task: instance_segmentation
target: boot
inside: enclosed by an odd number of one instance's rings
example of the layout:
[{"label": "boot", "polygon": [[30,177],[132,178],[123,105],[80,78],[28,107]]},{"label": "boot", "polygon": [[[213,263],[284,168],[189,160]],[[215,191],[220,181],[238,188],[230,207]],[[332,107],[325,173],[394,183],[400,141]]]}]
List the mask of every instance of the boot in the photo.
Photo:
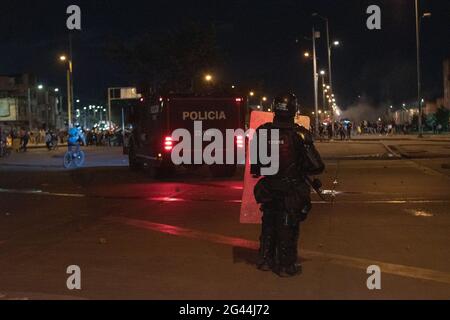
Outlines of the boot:
[{"label": "boot", "polygon": [[260,258],[257,264],[257,268],[262,271],[271,271],[275,264],[274,258],[275,254],[275,220],[276,216],[273,212],[269,211],[263,211],[262,226],[262,233],[260,239],[260,247],[259,254]]},{"label": "boot", "polygon": [[293,264],[287,267],[279,266],[273,271],[280,277],[283,278],[295,277],[293,276],[301,275],[302,273],[302,266],[299,264]]}]

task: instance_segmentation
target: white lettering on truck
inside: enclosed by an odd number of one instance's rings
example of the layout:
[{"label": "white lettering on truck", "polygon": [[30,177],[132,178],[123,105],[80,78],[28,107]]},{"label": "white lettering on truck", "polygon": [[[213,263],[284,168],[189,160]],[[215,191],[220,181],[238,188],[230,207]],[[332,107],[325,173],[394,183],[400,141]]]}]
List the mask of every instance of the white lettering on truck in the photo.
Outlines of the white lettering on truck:
[{"label": "white lettering on truck", "polygon": [[183,112],[183,120],[199,121],[212,120],[225,120],[227,119],[226,115],[224,111],[194,111],[192,112]]}]

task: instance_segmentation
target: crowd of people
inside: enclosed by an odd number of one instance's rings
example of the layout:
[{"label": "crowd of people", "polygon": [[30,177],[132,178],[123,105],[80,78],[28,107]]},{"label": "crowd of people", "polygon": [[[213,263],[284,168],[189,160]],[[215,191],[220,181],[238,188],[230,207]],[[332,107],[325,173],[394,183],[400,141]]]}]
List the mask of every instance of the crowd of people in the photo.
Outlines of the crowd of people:
[{"label": "crowd of people", "polygon": [[[334,125],[331,123],[324,123],[319,126],[319,136],[321,140],[328,139],[333,140],[331,139],[350,140],[354,134],[354,128],[353,124],[349,121],[342,122],[335,122]],[[315,130],[314,125],[312,129],[313,133]]]},{"label": "crowd of people", "polygon": [[[46,130],[42,128],[38,130],[28,130],[25,128],[4,128],[0,127],[0,141],[4,147],[10,148],[18,152],[26,152],[28,147],[31,145],[46,145],[49,150],[55,149],[58,144],[66,144],[68,139],[68,133],[67,129],[59,130]],[[112,129],[102,129],[97,127],[92,129],[79,128],[86,138],[86,146],[123,146],[123,139],[121,129],[116,127]]]},{"label": "crowd of people", "polygon": [[[345,140],[349,140],[356,136],[369,135],[397,135],[399,134],[404,135],[411,134],[417,131],[417,127],[410,124],[397,125],[394,121],[390,122],[378,121],[374,122],[368,121],[363,121],[358,124],[348,120],[337,121],[333,124],[329,122],[327,123],[322,123],[319,127],[319,138],[322,140],[326,139]],[[442,125],[437,125],[432,128],[429,128],[433,134],[439,134],[443,133],[443,129]],[[315,132],[314,124],[312,126],[310,131]]]}]

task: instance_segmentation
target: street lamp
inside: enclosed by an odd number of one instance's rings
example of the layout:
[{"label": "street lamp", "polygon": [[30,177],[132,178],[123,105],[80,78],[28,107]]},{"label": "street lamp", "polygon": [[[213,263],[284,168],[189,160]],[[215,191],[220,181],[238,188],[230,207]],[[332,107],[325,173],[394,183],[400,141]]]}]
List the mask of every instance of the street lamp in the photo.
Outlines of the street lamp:
[{"label": "street lamp", "polygon": [[328,91],[326,88],[325,79],[326,72],[323,69],[322,71],[321,69],[320,74],[322,81],[322,100],[323,106],[322,106],[325,110],[326,106],[326,100],[325,96]]},{"label": "street lamp", "polygon": [[205,81],[209,83],[212,82],[213,78],[214,77],[210,74],[206,74],[208,75],[205,75]]},{"label": "street lamp", "polygon": [[[326,87],[333,93],[332,71],[332,44],[331,45],[330,38],[329,19],[317,13],[313,13],[312,16],[320,18],[321,20],[325,22],[326,26],[327,39],[328,61],[328,65],[329,69],[328,72],[328,76],[330,87],[331,88]],[[332,129],[333,137],[334,135],[334,115],[332,111],[331,118],[332,123],[333,121]],[[337,47],[337,46],[341,45],[339,41],[335,40],[333,43],[333,46]]]},{"label": "street lamp", "polygon": [[72,120],[73,98],[73,64],[71,59],[64,55],[63,55],[59,58],[61,62],[67,63],[68,68],[67,69],[67,94],[68,116],[68,125],[70,129],[72,126]]},{"label": "street lamp", "polygon": [[[312,32],[313,54],[312,61],[313,59],[313,68],[314,90],[315,112],[318,113],[318,99],[319,75],[317,69],[317,61],[316,42],[316,38],[320,38],[320,34],[316,31],[314,26],[313,25]],[[315,136],[317,137],[319,132],[318,130],[319,124],[319,120],[316,116],[315,127]],[[305,58],[309,58],[310,56],[309,52],[305,52],[304,55]]]},{"label": "street lamp", "polygon": [[422,15],[419,14],[420,10],[419,5],[419,1],[415,0],[416,25],[416,45],[417,79],[417,89],[419,112],[419,117],[418,121],[419,129],[419,138],[423,138],[423,128],[422,121],[423,113],[421,93],[421,60],[420,56],[421,44],[420,33],[421,19],[431,17],[431,13],[427,12]]}]

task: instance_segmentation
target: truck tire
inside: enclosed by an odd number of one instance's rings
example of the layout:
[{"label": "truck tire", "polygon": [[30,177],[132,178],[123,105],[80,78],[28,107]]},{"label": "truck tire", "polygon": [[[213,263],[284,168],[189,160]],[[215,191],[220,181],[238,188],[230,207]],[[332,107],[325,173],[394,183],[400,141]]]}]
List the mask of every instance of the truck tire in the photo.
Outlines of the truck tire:
[{"label": "truck tire", "polygon": [[238,167],[235,165],[213,165],[211,166],[210,167],[210,171],[213,177],[220,178],[229,178],[234,176]]}]

